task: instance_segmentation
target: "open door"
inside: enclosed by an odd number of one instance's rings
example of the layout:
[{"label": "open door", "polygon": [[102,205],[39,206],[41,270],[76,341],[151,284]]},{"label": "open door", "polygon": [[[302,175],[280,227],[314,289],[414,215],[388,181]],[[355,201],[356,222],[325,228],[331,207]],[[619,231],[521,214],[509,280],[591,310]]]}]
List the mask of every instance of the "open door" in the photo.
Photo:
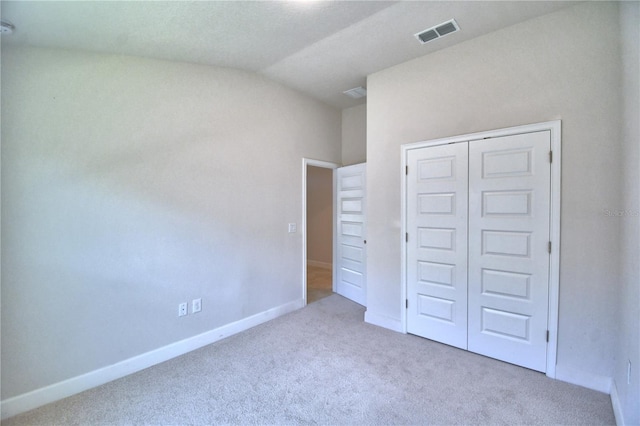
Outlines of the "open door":
[{"label": "open door", "polygon": [[336,207],[337,211],[336,254],[336,292],[341,295],[352,300],[357,303],[366,306],[366,215],[365,211],[366,201],[366,164],[362,163],[337,169]]}]

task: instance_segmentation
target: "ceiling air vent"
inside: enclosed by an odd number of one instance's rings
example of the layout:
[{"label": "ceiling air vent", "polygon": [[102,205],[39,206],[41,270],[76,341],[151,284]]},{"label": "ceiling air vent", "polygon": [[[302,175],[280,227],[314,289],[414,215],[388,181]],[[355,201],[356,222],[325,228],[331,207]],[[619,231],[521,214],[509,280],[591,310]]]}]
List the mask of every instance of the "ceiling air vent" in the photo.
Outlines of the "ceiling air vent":
[{"label": "ceiling air vent", "polygon": [[421,45],[442,37],[446,35],[454,32],[459,31],[459,27],[455,20],[453,19],[448,21],[431,28],[425,30],[418,33],[414,36],[420,41]]},{"label": "ceiling air vent", "polygon": [[365,88],[360,86],[343,92],[343,94],[344,94],[354,99],[357,99],[365,97],[367,92]]}]

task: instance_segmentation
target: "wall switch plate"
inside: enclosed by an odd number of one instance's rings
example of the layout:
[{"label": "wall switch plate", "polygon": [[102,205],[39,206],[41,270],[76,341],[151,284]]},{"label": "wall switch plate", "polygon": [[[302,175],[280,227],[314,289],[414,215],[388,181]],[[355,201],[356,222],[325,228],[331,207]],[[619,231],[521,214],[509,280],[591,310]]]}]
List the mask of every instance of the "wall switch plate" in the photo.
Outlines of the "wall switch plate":
[{"label": "wall switch plate", "polygon": [[200,298],[192,300],[192,313],[196,313],[201,311],[202,307],[202,300],[203,299]]},{"label": "wall switch plate", "polygon": [[187,305],[189,305],[185,302],[179,304],[178,315],[179,317],[187,315]]},{"label": "wall switch plate", "polygon": [[297,224],[295,223],[289,223],[288,226],[288,232],[291,233],[296,233],[297,231]]}]

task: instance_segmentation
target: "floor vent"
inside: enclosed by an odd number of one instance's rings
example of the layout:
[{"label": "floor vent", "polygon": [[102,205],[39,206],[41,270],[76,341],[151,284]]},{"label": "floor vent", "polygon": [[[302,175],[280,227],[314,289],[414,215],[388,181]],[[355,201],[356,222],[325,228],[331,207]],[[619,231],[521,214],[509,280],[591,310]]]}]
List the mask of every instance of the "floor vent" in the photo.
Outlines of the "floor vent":
[{"label": "floor vent", "polygon": [[422,44],[432,41],[454,32],[459,31],[459,27],[456,21],[453,19],[438,25],[415,34],[415,36],[420,42]]}]

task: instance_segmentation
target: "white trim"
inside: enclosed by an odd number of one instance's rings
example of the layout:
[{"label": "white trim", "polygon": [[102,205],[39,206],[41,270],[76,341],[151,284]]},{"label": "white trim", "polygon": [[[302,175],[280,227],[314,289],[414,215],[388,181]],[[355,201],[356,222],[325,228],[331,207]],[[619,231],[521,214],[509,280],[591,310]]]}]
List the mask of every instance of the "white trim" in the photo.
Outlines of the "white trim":
[{"label": "white trim", "polygon": [[316,267],[324,269],[332,270],[333,268],[333,264],[331,263],[318,261],[314,260],[309,260],[308,258],[307,263],[307,265]]},{"label": "white trim", "polygon": [[406,216],[407,195],[406,190],[407,183],[405,171],[407,164],[408,151],[427,147],[452,143],[481,141],[486,138],[493,138],[549,130],[551,135],[551,149],[553,153],[553,160],[551,164],[551,189],[550,240],[552,244],[552,251],[550,255],[549,298],[548,326],[549,332],[549,341],[547,347],[547,362],[546,375],[551,378],[557,378],[556,364],[557,358],[559,295],[560,259],[560,217],[561,183],[561,120],[532,124],[437,139],[401,145],[401,171],[402,175],[401,196],[401,260],[402,264],[401,285],[401,310],[404,314],[401,319],[401,330],[406,333],[407,325],[405,302],[407,295],[406,266],[407,258],[405,236],[407,231]]},{"label": "white trim", "polygon": [[304,300],[300,299],[270,309],[206,332],[168,345],[93,371],[20,395],[1,401],[0,410],[2,420],[59,400],[123,377],[213,343],[225,338],[304,307]]},{"label": "white trim", "polygon": [[[407,169],[408,165],[407,158],[409,148],[407,144],[401,147],[401,189],[401,232],[400,236],[401,254],[401,298],[400,303],[401,321],[401,331],[406,334],[407,332],[407,301],[408,297],[407,292],[407,251],[406,236],[408,231],[407,226],[407,184]],[[418,148],[421,146],[415,146],[411,145],[414,148]]]},{"label": "white trim", "polygon": [[562,160],[561,137],[561,120],[539,124],[545,128],[551,131],[551,148],[553,159],[551,165],[551,188],[550,239],[552,246],[550,257],[549,286],[549,306],[548,319],[549,341],[547,347],[547,366],[546,375],[551,378],[556,378],[557,349],[558,343],[559,301],[560,273],[560,250],[561,246],[560,233],[561,211],[561,166]]},{"label": "white trim", "polygon": [[613,410],[617,426],[624,426],[625,422],[623,412],[616,385],[615,380],[612,381],[610,396]]},{"label": "white trim", "polygon": [[402,321],[398,319],[374,313],[367,309],[364,316],[364,322],[381,327],[397,332],[404,333]]},{"label": "white trim", "polygon": [[597,391],[608,394],[611,392],[613,381],[611,377],[596,374],[560,365],[556,365],[556,379],[562,381]]},{"label": "white trim", "polygon": [[559,131],[561,120],[545,122],[525,125],[486,131],[436,139],[403,144],[401,148],[403,152],[412,149],[416,149],[431,146],[460,142],[465,142],[505,136],[509,136],[546,130],[553,130],[556,126]]},{"label": "white trim", "polygon": [[[312,166],[332,169],[332,200],[335,200],[336,188],[336,174],[335,170],[340,166],[338,164],[326,161],[303,158],[302,161],[302,218],[301,222],[302,242],[302,293],[305,307],[307,303],[307,225],[306,221],[307,213],[307,166]],[[333,251],[333,264],[336,264],[336,219],[337,213],[335,202],[333,202],[333,213],[332,211],[333,221],[332,243]],[[336,274],[335,269],[332,274],[333,290],[335,293]]]}]

